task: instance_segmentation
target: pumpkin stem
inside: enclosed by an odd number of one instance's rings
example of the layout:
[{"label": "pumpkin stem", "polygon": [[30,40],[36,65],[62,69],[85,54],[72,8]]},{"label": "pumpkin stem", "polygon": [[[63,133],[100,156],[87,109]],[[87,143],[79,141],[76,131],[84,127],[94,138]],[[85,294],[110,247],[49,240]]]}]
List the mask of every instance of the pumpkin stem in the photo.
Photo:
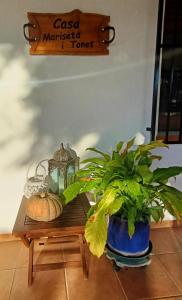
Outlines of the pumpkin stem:
[{"label": "pumpkin stem", "polygon": [[41,192],[39,196],[41,197],[39,198],[45,198],[46,197],[46,193],[42,192],[42,194]]}]

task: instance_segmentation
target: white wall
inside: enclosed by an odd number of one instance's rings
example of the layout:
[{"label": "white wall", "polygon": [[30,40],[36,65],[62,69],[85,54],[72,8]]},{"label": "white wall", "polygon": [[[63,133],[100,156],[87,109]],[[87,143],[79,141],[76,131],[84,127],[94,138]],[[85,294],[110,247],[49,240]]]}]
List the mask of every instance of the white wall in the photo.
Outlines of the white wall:
[{"label": "white wall", "polygon": [[[13,226],[22,195],[27,169],[30,164],[46,157],[50,158],[61,141],[70,142],[83,159],[84,149],[89,146],[96,146],[107,150],[119,140],[129,138],[138,131],[145,132],[145,128],[150,125],[155,47],[158,0],[86,0],[68,1],[46,0],[31,0],[27,1],[19,0],[8,1],[0,0],[0,127],[1,131],[0,140],[0,180],[1,186],[0,209],[0,232],[10,232]],[[23,36],[22,25],[27,22],[26,11],[43,12],[67,12],[75,9],[79,9],[85,12],[92,12],[110,15],[111,19],[110,24],[116,28],[116,38],[113,44],[109,47],[111,53],[107,56],[29,56],[27,43]]]}]

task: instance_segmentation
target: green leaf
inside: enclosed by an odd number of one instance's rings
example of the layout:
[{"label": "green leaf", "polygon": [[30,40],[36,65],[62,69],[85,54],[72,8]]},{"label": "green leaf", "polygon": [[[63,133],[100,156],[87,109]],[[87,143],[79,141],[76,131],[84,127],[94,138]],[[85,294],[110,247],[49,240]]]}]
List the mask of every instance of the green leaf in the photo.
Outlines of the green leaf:
[{"label": "green leaf", "polygon": [[116,151],[119,152],[122,148],[124,143],[125,142],[121,141],[116,145]]},{"label": "green leaf", "polygon": [[168,145],[164,143],[160,140],[155,140],[157,141],[152,141],[152,142],[148,144],[141,145],[140,144],[138,148],[140,152],[145,152],[159,147],[163,147],[168,148]]},{"label": "green leaf", "polygon": [[138,165],[136,168],[136,172],[142,177],[144,185],[145,184],[147,184],[151,182],[153,177],[153,173],[150,170],[148,166],[149,165]]},{"label": "green leaf", "polygon": [[140,184],[136,181],[133,179],[125,179],[127,180],[123,180],[123,184],[125,187],[124,189],[125,193],[126,193],[132,197],[136,198],[137,197],[140,195],[141,195],[141,191]]},{"label": "green leaf", "polygon": [[87,218],[89,219],[95,212],[95,206],[97,205],[93,205],[93,207],[92,205],[87,213]]},{"label": "green leaf", "polygon": [[159,214],[158,214],[157,210],[153,209],[150,209],[150,211],[151,215],[155,222],[159,222],[160,218]]},{"label": "green leaf", "polygon": [[107,224],[105,214],[103,210],[92,215],[88,220],[86,224],[85,231],[85,238],[89,245],[89,248],[92,254],[98,256],[96,257],[100,257],[104,252],[106,242],[107,238]]},{"label": "green leaf", "polygon": [[103,195],[100,201],[99,200],[98,209],[99,211],[103,210],[106,215],[108,212],[108,210],[111,204],[114,202],[116,195],[117,192],[116,189],[112,188],[108,188]]},{"label": "green leaf", "polygon": [[108,209],[108,213],[109,215],[113,215],[113,214],[117,213],[117,211],[121,208],[123,204],[126,200],[126,197],[121,195],[122,196],[120,196],[116,198],[115,199],[113,202],[114,203],[111,203]]},{"label": "green leaf", "polygon": [[98,202],[96,203],[90,207],[89,211],[87,213],[87,219],[88,219],[94,214],[97,212]]},{"label": "green leaf", "polygon": [[125,164],[127,168],[131,173],[132,170],[134,165],[135,157],[136,152],[135,151],[131,151],[127,153],[124,160],[125,162]]},{"label": "green leaf", "polygon": [[114,180],[111,184],[112,187],[120,188],[119,189],[121,192],[124,191],[125,187],[125,183],[124,185],[123,181],[119,180]]},{"label": "green leaf", "polygon": [[123,165],[121,161],[113,160],[109,162],[108,162],[107,166],[109,167],[107,168],[116,168],[112,170],[113,174],[117,174],[125,176],[129,173],[128,172],[127,167]]},{"label": "green leaf", "polygon": [[128,153],[128,150],[133,146],[135,139],[135,137],[133,138],[127,142],[126,146],[121,154],[121,158],[123,159]]},{"label": "green leaf", "polygon": [[127,142],[127,150],[131,148],[133,145],[135,141],[135,137],[133,138]]},{"label": "green leaf", "polygon": [[161,184],[160,189],[162,188],[163,192],[164,190],[169,192],[173,194],[181,201],[182,201],[182,192],[174,187],[166,185],[162,185]]},{"label": "green leaf", "polygon": [[102,179],[102,181],[100,187],[101,189],[105,190],[108,186],[109,183],[112,179],[113,172],[111,171],[106,172],[103,176]]},{"label": "green leaf", "polygon": [[106,244],[107,234],[107,226],[106,217],[104,217],[108,214],[112,214],[118,211],[122,205],[123,201],[125,200],[121,197],[122,198],[116,198],[117,191],[113,188],[108,188],[110,189],[107,189],[102,197],[96,205],[90,209],[89,214],[89,219],[86,224],[85,233],[85,237],[87,241],[90,245],[89,246],[91,252],[99,257],[103,254],[105,245]]},{"label": "green leaf", "polygon": [[159,222],[160,219],[163,219],[164,215],[162,207],[158,206],[155,206],[150,208],[150,212],[152,216],[152,218],[153,218],[155,222]]},{"label": "green leaf", "polygon": [[77,181],[79,182],[76,182],[70,185],[64,190],[63,194],[65,197],[65,204],[67,204],[77,196],[80,192],[82,188],[85,184],[85,182]]},{"label": "green leaf", "polygon": [[138,165],[148,165],[146,166],[150,167],[152,163],[152,159],[151,156],[148,155],[148,153],[142,152],[141,156],[138,162]]},{"label": "green leaf", "polygon": [[82,186],[80,191],[81,193],[90,192],[95,189],[97,189],[97,188],[101,181],[101,179],[95,179],[90,181],[84,182],[84,185]]},{"label": "green leaf", "polygon": [[95,148],[88,148],[85,150],[89,150],[100,154],[104,157],[106,161],[109,161],[111,158],[109,154],[101,151]]},{"label": "green leaf", "polygon": [[113,151],[112,154],[112,160],[120,161],[121,162],[122,161],[121,157],[119,153],[115,151]]},{"label": "green leaf", "polygon": [[163,202],[167,210],[174,216],[178,219],[182,219],[182,198],[178,198],[180,197],[176,194],[169,191],[164,191],[164,190],[159,193],[160,197],[160,198]]},{"label": "green leaf", "polygon": [[89,176],[93,173],[91,172],[93,171],[89,170],[80,169],[80,170],[76,172],[76,176],[79,177],[83,178],[84,177],[91,177]]},{"label": "green leaf", "polygon": [[140,196],[136,197],[136,208],[139,210],[141,210],[145,199],[144,196],[145,195],[138,195]]},{"label": "green leaf", "polygon": [[114,180],[110,185],[113,187],[117,188],[120,192],[126,196],[127,195],[133,198],[134,200],[135,198],[134,203],[136,203],[138,197],[143,195],[140,185],[136,180],[132,179],[128,179],[124,180]]},{"label": "green leaf", "polygon": [[131,207],[129,211],[128,212],[128,233],[130,237],[130,239],[133,235],[135,231],[135,221],[137,212],[135,207]]},{"label": "green leaf", "polygon": [[88,162],[101,166],[105,166],[105,160],[101,158],[95,157],[91,157],[93,158],[89,158],[82,161],[81,163],[88,163]]},{"label": "green leaf", "polygon": [[86,170],[90,171],[90,176],[88,176],[92,178],[95,177],[93,178],[98,177],[102,177],[106,170],[106,169],[101,166],[99,166],[95,164],[87,164],[84,168],[84,170]]},{"label": "green leaf", "polygon": [[178,200],[180,199],[177,197],[174,196],[176,195],[169,193],[171,192],[164,192],[162,193],[163,195],[163,199],[167,200],[171,205],[173,208],[174,209],[180,214],[182,214],[182,199]]},{"label": "green leaf", "polygon": [[[141,193],[145,199],[149,199],[150,198],[150,194],[151,192],[149,188],[149,186],[145,186],[141,185]],[[155,192],[153,189],[152,187],[152,192]]]},{"label": "green leaf", "polygon": [[174,166],[173,167],[163,168],[156,168],[158,169],[154,170],[153,175],[153,179],[154,183],[156,181],[158,182],[166,180],[179,174],[182,173],[182,167]]},{"label": "green leaf", "polygon": [[114,167],[119,168],[121,167],[122,169],[122,166],[121,161],[115,160],[110,160],[112,161],[108,162],[107,166],[109,167],[113,167],[116,168]]}]

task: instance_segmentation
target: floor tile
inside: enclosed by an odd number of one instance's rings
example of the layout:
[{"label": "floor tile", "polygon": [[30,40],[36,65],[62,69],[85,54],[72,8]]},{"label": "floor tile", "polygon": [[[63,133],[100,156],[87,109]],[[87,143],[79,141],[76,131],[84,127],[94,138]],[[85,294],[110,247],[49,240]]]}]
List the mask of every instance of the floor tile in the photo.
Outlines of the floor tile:
[{"label": "floor tile", "polygon": [[13,241],[11,242],[0,242],[0,270],[10,269],[15,268],[16,264],[16,260],[19,255],[20,250],[21,246],[21,241]]},{"label": "floor tile", "polygon": [[15,270],[2,270],[4,271],[0,271],[0,299],[3,300],[9,300],[10,293],[13,281],[13,278]]},{"label": "floor tile", "polygon": [[[63,258],[62,252],[62,248],[60,243],[56,244],[57,243],[45,243],[44,245],[40,245],[38,244],[44,241],[40,240],[35,240],[34,247],[34,263],[50,263],[59,262],[64,259]],[[28,266],[28,253],[29,255],[28,247],[27,249],[23,243],[22,242],[20,249],[19,255],[17,256],[16,263],[16,268],[19,268]]]},{"label": "floor tile", "polygon": [[155,229],[151,230],[150,237],[151,240],[153,245],[153,253],[167,253],[172,252],[181,251],[181,246],[172,228],[163,228],[159,229]]},{"label": "floor tile", "polygon": [[63,254],[65,262],[66,261],[76,260],[80,260],[81,258],[79,244],[78,242],[71,242],[69,243],[63,243],[62,246]]},{"label": "floor tile", "polygon": [[81,268],[66,268],[66,278],[68,290],[68,299],[71,300],[79,299],[80,300],[98,300],[102,299],[107,300],[125,300],[125,298],[118,280],[112,269],[110,262],[104,257],[99,259],[95,257],[91,256],[90,261],[89,279],[84,281],[83,274]]},{"label": "floor tile", "polygon": [[28,265],[28,260],[29,250],[21,241],[21,244],[18,255],[17,255],[15,267],[18,268],[23,267],[27,267]]},{"label": "floor tile", "polygon": [[163,298],[157,298],[157,300],[182,300],[182,296],[177,297],[179,296],[175,297],[171,297]]},{"label": "floor tile", "polygon": [[21,239],[14,236],[11,234],[0,234],[0,242],[16,241],[18,241],[20,240]]},{"label": "floor tile", "polygon": [[175,296],[181,294],[180,290],[176,286],[173,282],[167,275],[163,266],[157,257],[153,255],[151,265],[143,268],[130,268],[121,270],[117,273],[118,277],[122,284],[129,300],[146,299],[144,298],[166,297]]},{"label": "floor tile", "polygon": [[177,227],[179,228],[173,228],[173,231],[180,245],[181,249],[182,252],[182,227]]},{"label": "floor tile", "polygon": [[41,264],[42,263],[50,263],[59,262],[63,260],[62,249],[62,247],[60,243],[50,243],[43,245],[39,245],[39,241],[37,241],[37,243],[35,245],[35,253],[34,262]]},{"label": "floor tile", "polygon": [[15,271],[15,275],[11,293],[10,300],[67,300],[65,280],[64,274],[64,270],[56,270],[37,272],[34,277],[34,281],[32,286],[28,288],[27,281],[27,276],[28,272],[26,268],[20,268]]},{"label": "floor tile", "polygon": [[177,284],[180,289],[182,294],[182,253],[177,253],[175,254],[168,254],[158,255],[159,260],[160,260],[173,279]]}]

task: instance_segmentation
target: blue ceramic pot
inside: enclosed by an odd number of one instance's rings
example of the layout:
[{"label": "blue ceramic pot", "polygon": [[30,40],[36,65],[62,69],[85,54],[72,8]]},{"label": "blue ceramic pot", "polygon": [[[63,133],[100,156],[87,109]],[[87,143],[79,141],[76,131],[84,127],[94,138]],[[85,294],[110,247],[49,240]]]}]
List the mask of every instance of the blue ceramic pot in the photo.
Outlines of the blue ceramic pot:
[{"label": "blue ceramic pot", "polygon": [[131,256],[138,256],[143,254],[146,253],[149,247],[149,236],[150,228],[149,223],[148,221],[144,222],[137,222],[135,225],[135,232],[131,239],[128,234],[128,224],[127,220],[121,220],[119,217],[115,216],[111,216],[109,221],[108,234],[108,244],[110,248],[122,254],[122,255]]}]

